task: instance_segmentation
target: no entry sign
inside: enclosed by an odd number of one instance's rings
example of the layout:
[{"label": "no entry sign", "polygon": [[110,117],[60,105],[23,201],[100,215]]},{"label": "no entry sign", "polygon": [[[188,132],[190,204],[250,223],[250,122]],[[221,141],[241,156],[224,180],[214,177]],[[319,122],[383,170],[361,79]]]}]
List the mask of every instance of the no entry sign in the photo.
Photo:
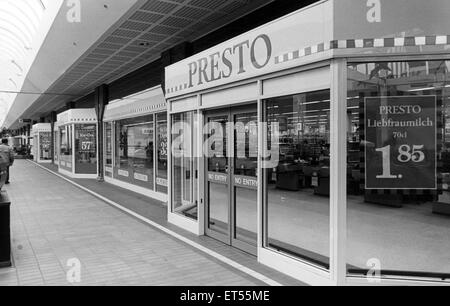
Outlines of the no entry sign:
[{"label": "no entry sign", "polygon": [[365,153],[366,189],[437,189],[437,101],[436,96],[403,96],[399,97],[374,97],[365,99]]}]

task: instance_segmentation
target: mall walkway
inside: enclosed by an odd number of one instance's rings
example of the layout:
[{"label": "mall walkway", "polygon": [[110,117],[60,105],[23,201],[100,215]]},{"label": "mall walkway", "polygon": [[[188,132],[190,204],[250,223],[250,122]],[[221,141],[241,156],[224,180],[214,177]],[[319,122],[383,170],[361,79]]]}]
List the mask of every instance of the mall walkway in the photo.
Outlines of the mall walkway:
[{"label": "mall walkway", "polygon": [[50,173],[27,161],[18,160],[11,171],[12,184],[5,187],[12,202],[11,217],[12,227],[14,268],[0,270],[0,285],[71,285],[67,280],[68,260],[75,258],[81,262],[81,285],[184,285],[188,286],[225,285],[236,285],[241,286],[266,285],[260,281],[209,256],[143,223]]}]

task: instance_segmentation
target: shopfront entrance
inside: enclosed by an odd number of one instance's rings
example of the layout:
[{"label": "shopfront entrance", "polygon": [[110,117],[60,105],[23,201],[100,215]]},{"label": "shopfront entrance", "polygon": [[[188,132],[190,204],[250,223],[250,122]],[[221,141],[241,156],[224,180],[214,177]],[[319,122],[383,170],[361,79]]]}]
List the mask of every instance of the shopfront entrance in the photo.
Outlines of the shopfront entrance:
[{"label": "shopfront entrance", "polygon": [[243,107],[229,108],[206,113],[205,120],[206,127],[205,136],[205,152],[206,156],[205,175],[205,187],[206,203],[205,207],[206,227],[205,231],[207,235],[256,256],[257,246],[257,199],[258,179],[257,175],[258,151],[258,120],[257,105],[253,104]]}]

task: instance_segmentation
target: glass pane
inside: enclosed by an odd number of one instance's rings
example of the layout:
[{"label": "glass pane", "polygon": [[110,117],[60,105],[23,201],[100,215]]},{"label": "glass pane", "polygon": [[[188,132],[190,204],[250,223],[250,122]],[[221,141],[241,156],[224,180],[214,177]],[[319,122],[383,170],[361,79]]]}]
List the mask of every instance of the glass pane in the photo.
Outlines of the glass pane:
[{"label": "glass pane", "polygon": [[58,131],[55,131],[54,134],[54,144],[53,148],[54,152],[54,159],[56,163],[58,160],[59,153],[58,152],[58,141],[59,137],[58,135]]},{"label": "glass pane", "polygon": [[206,137],[207,149],[205,153],[208,161],[208,208],[209,206],[208,225],[209,229],[229,236],[229,198],[230,194],[229,183],[229,166],[227,150],[228,129],[229,115],[221,115],[223,116],[209,117],[206,128]]},{"label": "glass pane", "polygon": [[60,137],[60,151],[61,155],[66,155],[66,154],[68,150],[68,145],[67,140],[68,142],[67,136],[67,132],[66,128],[62,128],[59,133]]},{"label": "glass pane", "polygon": [[255,245],[256,245],[257,241],[257,190],[244,188],[235,188],[235,200],[236,214],[235,218],[236,222],[235,227],[235,233],[234,237],[239,240]]},{"label": "glass pane", "polygon": [[76,154],[75,163],[75,172],[78,174],[97,174],[97,149],[96,134],[97,130],[96,125],[75,125],[75,150]]},{"label": "glass pane", "polygon": [[156,185],[157,191],[163,193],[167,194],[167,183],[168,185],[167,178],[168,180],[167,169],[168,166],[167,159],[168,154],[167,149],[167,113],[163,113],[156,116],[157,120],[157,180]]},{"label": "glass pane", "polygon": [[116,128],[117,132],[116,137],[117,141],[116,156],[116,167],[115,172],[116,178],[147,189],[154,190],[154,136],[153,115],[143,117],[124,120],[116,122]]},{"label": "glass pane", "polygon": [[106,125],[105,123],[105,139],[106,145],[105,156],[106,154],[105,163],[106,165],[111,167],[112,165],[112,127],[111,123],[107,123]]},{"label": "glass pane", "polygon": [[266,239],[267,247],[295,256],[305,259],[328,268],[329,264],[330,236],[330,171],[329,167],[330,155],[330,90],[306,93],[276,98],[265,101],[265,113],[267,124],[267,145],[262,145],[265,150],[265,175],[267,211]]},{"label": "glass pane", "polygon": [[229,190],[228,185],[213,183],[208,183],[209,187],[209,198],[208,200],[210,204],[209,207],[209,229],[219,232],[228,236],[229,234],[228,220],[229,212]]},{"label": "glass pane", "polygon": [[39,138],[40,144],[39,142],[40,158],[42,160],[51,160],[51,132],[42,132],[40,133],[39,134]]},{"label": "glass pane", "polygon": [[221,116],[208,119],[208,132],[207,136],[208,142],[208,151],[206,152],[208,159],[208,171],[228,174],[229,167],[228,162],[227,146],[228,134],[227,126],[228,122],[228,115],[224,116]]},{"label": "glass pane", "polygon": [[449,191],[450,175],[450,88],[449,61],[413,61],[408,62],[387,62],[350,64],[348,68],[348,155],[347,172],[348,194],[348,232],[347,247],[348,269],[351,274],[366,274],[375,262],[384,275],[400,275],[432,277],[443,279],[450,277],[450,195]]},{"label": "glass pane", "polygon": [[113,134],[112,129],[112,123],[106,123],[105,126],[105,174],[110,177],[112,177],[113,173],[112,174],[113,160],[113,149],[112,138]]},{"label": "glass pane", "polygon": [[234,146],[234,160],[235,166],[234,170],[235,214],[235,221],[234,238],[254,245],[257,245],[257,191],[258,181],[257,177],[258,155],[258,121],[257,112],[245,113],[234,116],[235,129]]},{"label": "glass pane", "polygon": [[73,168],[72,167],[72,143],[71,130],[70,126],[67,126],[60,128],[60,144],[59,142],[60,148],[60,166],[69,169]]},{"label": "glass pane", "polygon": [[197,209],[197,202],[193,195],[194,183],[194,160],[192,148],[193,148],[193,112],[179,114],[172,116],[172,132],[173,144],[172,149],[173,193],[172,197],[173,201],[173,212],[196,220],[198,216]]}]

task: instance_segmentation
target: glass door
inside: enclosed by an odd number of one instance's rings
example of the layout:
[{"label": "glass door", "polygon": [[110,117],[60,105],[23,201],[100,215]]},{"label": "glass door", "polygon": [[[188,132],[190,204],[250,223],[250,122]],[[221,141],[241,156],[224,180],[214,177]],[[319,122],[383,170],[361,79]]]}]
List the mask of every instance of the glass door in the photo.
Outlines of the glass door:
[{"label": "glass door", "polygon": [[207,162],[206,167],[206,234],[214,238],[252,254],[256,254],[257,240],[257,188],[258,184],[257,173],[258,142],[257,109],[255,105],[251,107],[227,109],[206,114],[206,158]]},{"label": "glass door", "polygon": [[206,185],[207,212],[206,215],[206,231],[208,235],[229,244],[230,220],[229,208],[230,198],[230,190],[229,186],[230,178],[230,167],[228,149],[228,139],[230,123],[229,112],[228,110],[224,112],[217,112],[207,117],[205,121],[207,125],[207,142],[208,146],[205,153],[207,162],[205,175],[207,180]]}]

